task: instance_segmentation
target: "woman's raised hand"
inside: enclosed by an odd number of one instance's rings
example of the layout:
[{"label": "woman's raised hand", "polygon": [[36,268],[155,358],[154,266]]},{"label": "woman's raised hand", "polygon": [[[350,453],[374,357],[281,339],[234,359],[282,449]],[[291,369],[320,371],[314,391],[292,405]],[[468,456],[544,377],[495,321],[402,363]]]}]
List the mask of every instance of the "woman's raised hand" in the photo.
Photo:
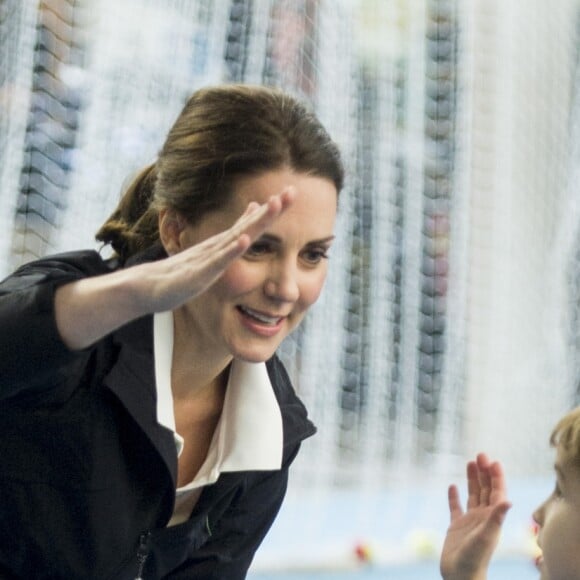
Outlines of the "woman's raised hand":
[{"label": "woman's raised hand", "polygon": [[244,253],[248,248],[285,210],[292,202],[296,194],[294,189],[289,188],[280,194],[273,196],[264,204],[250,203],[243,215],[228,229],[201,242],[175,254],[164,260],[143,265],[143,272],[147,277],[147,287],[140,296],[144,300],[143,309],[145,313],[171,310],[208,289],[232,262]]},{"label": "woman's raised hand", "polygon": [[296,193],[291,187],[279,194],[272,196],[265,204],[250,203],[243,215],[228,229],[165,259],[147,263],[119,270],[109,274],[83,279],[58,288],[55,295],[55,316],[57,327],[65,344],[73,350],[85,348],[109,333],[130,321],[147,314],[174,309],[208,289],[234,260],[241,256],[258,237],[291,205]]},{"label": "woman's raised hand", "polygon": [[486,455],[481,452],[474,461],[470,461],[467,465],[468,496],[467,511],[463,512],[457,487],[453,485],[448,488],[448,499],[451,521],[447,532],[441,556],[440,567],[442,577],[446,580],[486,580],[489,563],[499,539],[502,524],[511,505],[507,500],[505,479],[500,462],[491,463]]}]

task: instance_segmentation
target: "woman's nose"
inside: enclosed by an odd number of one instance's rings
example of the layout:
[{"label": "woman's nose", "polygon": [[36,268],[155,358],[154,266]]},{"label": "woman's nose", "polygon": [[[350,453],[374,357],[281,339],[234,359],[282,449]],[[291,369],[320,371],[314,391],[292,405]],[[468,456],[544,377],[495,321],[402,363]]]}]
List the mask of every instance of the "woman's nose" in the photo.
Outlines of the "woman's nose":
[{"label": "woman's nose", "polygon": [[264,288],[265,293],[269,298],[281,301],[290,302],[295,302],[298,298],[300,294],[296,271],[295,267],[289,264],[280,264],[269,272]]}]

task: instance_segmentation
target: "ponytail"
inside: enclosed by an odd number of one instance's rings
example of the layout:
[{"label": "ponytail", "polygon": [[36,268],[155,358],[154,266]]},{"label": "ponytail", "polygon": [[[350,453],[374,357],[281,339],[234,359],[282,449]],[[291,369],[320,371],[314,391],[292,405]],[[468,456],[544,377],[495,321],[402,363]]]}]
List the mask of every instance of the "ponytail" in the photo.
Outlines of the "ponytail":
[{"label": "ponytail", "polygon": [[151,164],[140,171],[124,193],[117,207],[96,233],[96,239],[112,247],[120,261],[124,264],[128,257],[139,251],[151,246],[159,239],[158,224],[158,211],[153,203],[155,185],[157,178],[157,169],[155,164]]},{"label": "ponytail", "polygon": [[235,185],[241,177],[258,175],[268,171],[285,168],[331,180],[338,192],[343,186],[344,172],[338,149],[311,109],[278,89],[248,85],[224,85],[198,90],[190,97],[170,130],[154,164],[143,169],[126,190],[117,208],[96,234],[96,239],[111,245],[122,265],[133,255],[159,243],[158,215],[161,208],[173,210],[194,227],[209,213],[228,206],[235,194]]}]

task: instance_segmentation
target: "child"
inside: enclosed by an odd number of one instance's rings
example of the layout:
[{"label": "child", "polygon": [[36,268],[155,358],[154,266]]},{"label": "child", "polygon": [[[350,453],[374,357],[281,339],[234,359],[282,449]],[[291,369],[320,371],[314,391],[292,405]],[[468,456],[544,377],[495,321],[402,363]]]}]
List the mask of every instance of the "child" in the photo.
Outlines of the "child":
[{"label": "child", "polygon": [[[485,580],[490,559],[498,541],[502,524],[511,504],[507,501],[504,474],[499,462],[491,462],[485,454],[479,454],[476,460],[467,464],[468,495],[467,512],[462,511],[457,486],[450,486],[448,496],[451,521],[441,555],[440,566],[442,577],[446,580]],[[556,483],[554,491],[534,512],[533,517],[539,528],[538,541],[542,554],[537,563],[541,580],[580,580],[580,407],[577,407],[558,422],[550,438],[551,445],[556,448]]]}]

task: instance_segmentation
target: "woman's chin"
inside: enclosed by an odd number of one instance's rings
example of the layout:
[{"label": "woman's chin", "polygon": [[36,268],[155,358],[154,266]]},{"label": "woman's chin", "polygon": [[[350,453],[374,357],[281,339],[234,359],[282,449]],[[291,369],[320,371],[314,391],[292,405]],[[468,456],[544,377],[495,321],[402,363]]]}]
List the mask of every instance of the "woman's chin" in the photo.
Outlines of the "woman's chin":
[{"label": "woman's chin", "polygon": [[276,351],[276,348],[253,348],[241,348],[233,350],[232,353],[234,358],[249,363],[263,363],[270,359]]}]

